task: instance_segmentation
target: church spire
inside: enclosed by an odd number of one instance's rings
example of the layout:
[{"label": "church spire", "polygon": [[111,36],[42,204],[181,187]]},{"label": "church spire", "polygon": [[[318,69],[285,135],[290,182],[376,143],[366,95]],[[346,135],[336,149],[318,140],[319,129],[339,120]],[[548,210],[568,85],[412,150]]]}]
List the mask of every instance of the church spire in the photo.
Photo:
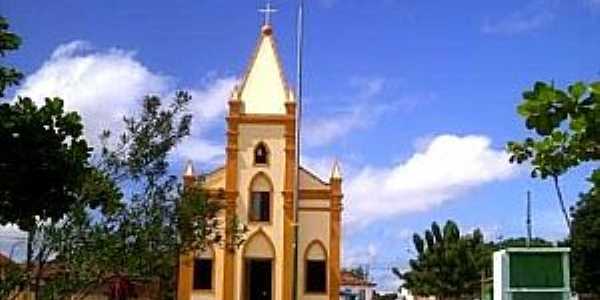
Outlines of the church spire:
[{"label": "church spire", "polygon": [[188,160],[186,164],[185,170],[184,173],[184,177],[191,177],[195,176],[194,168],[193,166],[193,162],[190,160]]},{"label": "church spire", "polygon": [[239,94],[239,99],[243,104],[243,112],[250,114],[286,114],[285,102],[293,101],[292,92],[289,88],[287,83],[274,36],[271,21],[272,13],[277,12],[268,1],[266,8],[258,10],[265,15],[258,42],[238,92]]},{"label": "church spire", "polygon": [[331,179],[342,179],[342,174],[340,166],[338,161],[336,159],[335,162],[334,162],[331,174]]}]

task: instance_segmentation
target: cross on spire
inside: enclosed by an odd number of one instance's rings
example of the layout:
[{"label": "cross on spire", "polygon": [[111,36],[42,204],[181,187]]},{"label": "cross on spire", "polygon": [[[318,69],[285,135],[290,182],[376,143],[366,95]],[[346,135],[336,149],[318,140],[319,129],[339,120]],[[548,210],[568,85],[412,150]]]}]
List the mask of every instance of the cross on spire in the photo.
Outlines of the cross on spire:
[{"label": "cross on spire", "polygon": [[271,14],[277,12],[277,9],[272,8],[271,3],[272,2],[268,1],[265,8],[260,9],[258,10],[259,12],[264,14],[264,25],[270,25],[271,21]]}]

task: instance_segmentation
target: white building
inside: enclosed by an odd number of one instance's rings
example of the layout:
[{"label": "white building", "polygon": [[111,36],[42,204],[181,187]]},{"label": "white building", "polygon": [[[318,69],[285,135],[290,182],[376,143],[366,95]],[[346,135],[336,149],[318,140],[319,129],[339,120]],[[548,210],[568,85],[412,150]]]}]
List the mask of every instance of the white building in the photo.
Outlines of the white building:
[{"label": "white building", "polygon": [[351,272],[345,271],[341,271],[340,296],[340,300],[372,300],[374,295],[375,291],[376,284],[362,277],[356,275]]}]

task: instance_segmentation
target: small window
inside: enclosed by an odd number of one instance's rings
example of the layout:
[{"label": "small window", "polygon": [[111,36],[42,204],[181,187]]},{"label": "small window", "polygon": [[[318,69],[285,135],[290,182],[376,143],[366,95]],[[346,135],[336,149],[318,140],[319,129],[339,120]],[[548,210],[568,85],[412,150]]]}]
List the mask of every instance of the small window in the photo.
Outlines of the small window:
[{"label": "small window", "polygon": [[268,150],[264,143],[260,142],[256,147],[254,153],[254,163],[257,164],[268,164]]},{"label": "small window", "polygon": [[306,284],[306,293],[326,293],[327,277],[326,262],[322,260],[306,260],[306,276],[305,280]]},{"label": "small window", "polygon": [[194,271],[193,286],[194,290],[212,290],[212,283],[213,259],[205,259],[199,258],[194,260]]},{"label": "small window", "polygon": [[252,192],[251,194],[252,200],[251,198],[250,220],[256,222],[270,222],[270,192],[260,191],[262,192]]}]

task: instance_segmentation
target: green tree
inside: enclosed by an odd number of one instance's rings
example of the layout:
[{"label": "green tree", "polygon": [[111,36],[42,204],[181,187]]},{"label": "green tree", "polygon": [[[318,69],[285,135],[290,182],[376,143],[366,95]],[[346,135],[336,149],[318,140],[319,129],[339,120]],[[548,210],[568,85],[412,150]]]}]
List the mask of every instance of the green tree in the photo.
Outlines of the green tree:
[{"label": "green tree", "polygon": [[[522,248],[527,247],[527,238],[523,237],[517,238],[509,238],[501,241],[495,244],[495,248],[498,250],[508,248]],[[555,246],[552,243],[541,238],[532,238],[530,242],[530,247],[551,247]]]},{"label": "green tree", "polygon": [[[32,287],[36,291],[45,262],[53,254],[47,244],[45,238],[49,228],[61,220],[74,204],[86,205],[91,208],[106,205],[111,191],[105,188],[110,184],[104,174],[90,166],[88,162],[91,151],[82,135],[83,125],[77,112],[64,112],[62,99],[56,98],[46,98],[44,105],[38,106],[29,98],[19,98],[15,101],[0,103],[0,183],[0,224],[14,223],[27,232],[26,265],[25,270],[12,268],[17,273],[11,275],[12,287]],[[0,56],[5,56],[10,51],[17,50],[21,43],[20,37],[9,31],[8,21],[0,15]],[[12,67],[0,66],[0,97],[4,97],[7,88],[18,84],[23,77],[22,73]],[[31,265],[35,260],[36,266]]]},{"label": "green tree", "polygon": [[[230,224],[221,224],[215,216],[220,207],[218,202],[209,201],[200,185],[183,191],[176,176],[169,174],[169,153],[189,132],[191,117],[185,110],[191,98],[187,93],[178,92],[170,105],[163,105],[160,98],[154,96],[144,98],[140,115],[124,118],[125,130],[111,141],[111,132],[103,132],[104,145],[97,160],[90,162],[91,149],[82,137],[83,124],[78,114],[64,112],[62,99],[46,99],[45,106],[37,107],[30,98],[20,98],[13,104],[5,103],[0,105],[0,177],[0,224],[15,223],[28,232],[27,269],[15,273],[12,285],[2,285],[2,291],[13,292],[15,287],[33,286],[34,297],[45,299],[81,299],[102,285],[124,288],[133,281],[159,284],[158,299],[173,299],[176,275],[180,254],[201,249],[217,242],[233,252],[241,242],[245,231],[236,220]],[[19,37],[8,31],[8,23],[2,18],[0,22],[0,54],[17,49],[20,43]],[[0,74],[2,96],[7,87],[17,84],[23,75],[12,68],[2,67]],[[44,267],[52,257],[52,263],[58,272],[40,284]],[[233,237],[224,242],[221,234],[228,229]]]},{"label": "green tree", "polygon": [[[221,207],[218,202],[210,201],[200,185],[183,189],[177,177],[169,173],[169,154],[183,138],[189,134],[190,115],[186,113],[186,107],[191,98],[187,93],[178,92],[170,105],[163,105],[160,98],[151,96],[145,98],[139,115],[125,118],[125,131],[116,137],[116,141],[110,142],[111,134],[106,131],[103,137],[104,145],[98,167],[125,192],[113,194],[122,204],[99,215],[91,213],[84,207],[75,207],[65,221],[51,236],[51,245],[58,255],[57,260],[66,270],[64,276],[59,276],[44,286],[42,297],[52,299],[81,299],[102,285],[125,287],[133,283],[156,283],[159,289],[156,299],[173,299],[175,294],[176,276],[180,255],[189,251],[197,251],[215,243],[234,251],[241,241],[243,229],[236,224],[222,224],[216,216]],[[232,230],[234,244],[226,244],[222,237],[224,230]]]},{"label": "green tree", "polygon": [[433,223],[430,230],[426,230],[423,236],[416,234],[412,237],[417,254],[417,258],[409,260],[410,271],[402,272],[398,269],[393,269],[394,274],[404,281],[403,286],[414,294],[424,296],[435,296],[439,299],[461,299],[465,297],[471,297],[478,294],[480,290],[481,274],[491,269],[491,256],[493,249],[491,245],[484,242],[484,237],[478,228],[468,235],[461,236],[457,225],[453,221],[448,221],[442,230],[437,223]]},{"label": "green tree", "polygon": [[[21,44],[21,40],[19,36],[9,30],[9,25],[7,20],[2,16],[0,16],[0,56],[5,57],[8,52],[17,50]],[[4,93],[7,88],[18,83],[23,78],[23,74],[14,68],[0,65],[0,98],[5,97]]]},{"label": "green tree", "polygon": [[600,196],[598,188],[600,182],[596,181],[595,186],[591,191],[583,194],[572,211],[573,223],[570,243],[572,250],[572,273],[574,278],[575,290],[581,293],[586,293],[595,295],[596,297],[600,296],[600,259],[597,254],[600,253]]},{"label": "green tree", "polygon": [[[40,222],[58,222],[81,197],[86,177],[91,177],[95,175],[88,163],[90,150],[82,136],[82,126],[80,117],[74,112],[64,113],[62,99],[46,99],[45,106],[37,107],[30,98],[19,98],[14,104],[0,103],[0,145],[0,174],[0,224],[14,223],[27,232],[26,257],[26,266],[20,286],[28,286],[34,281],[39,283],[43,264],[50,256],[48,248],[40,246],[38,235],[44,235],[38,228]],[[37,263],[37,269],[32,266],[33,260]],[[33,290],[35,291],[38,285],[34,283]],[[101,204],[97,201],[94,205]]]},{"label": "green tree", "polygon": [[45,264],[55,253],[48,238],[56,226],[62,226],[63,219],[77,206],[93,209],[100,207],[105,210],[115,205],[114,188],[108,177],[99,170],[91,166],[88,162],[91,150],[82,136],[83,125],[78,114],[73,112],[64,112],[62,99],[46,99],[45,105],[37,107],[30,98],[19,98],[16,102],[0,104],[0,145],[0,180],[3,184],[0,188],[0,224],[14,223],[27,233],[26,256],[26,267],[20,275],[21,282],[15,285],[37,292]]},{"label": "green tree", "polygon": [[[575,282],[575,290],[581,293],[600,293],[596,283],[600,281],[600,259],[596,256],[600,251],[600,212],[598,208],[600,200],[597,191],[600,186],[600,169],[596,166],[600,158],[600,82],[588,84],[581,82],[574,83],[565,90],[558,89],[552,84],[537,82],[532,89],[523,93],[523,100],[517,111],[525,120],[525,126],[535,132],[536,136],[527,138],[521,142],[508,142],[508,149],[511,154],[510,161],[516,163],[530,162],[532,167],[531,177],[551,178],[566,223],[569,229],[573,260],[573,275]],[[572,224],[559,183],[560,176],[582,165],[590,166],[592,170],[588,180],[592,186],[590,190],[581,194],[578,202],[571,212]]]}]

